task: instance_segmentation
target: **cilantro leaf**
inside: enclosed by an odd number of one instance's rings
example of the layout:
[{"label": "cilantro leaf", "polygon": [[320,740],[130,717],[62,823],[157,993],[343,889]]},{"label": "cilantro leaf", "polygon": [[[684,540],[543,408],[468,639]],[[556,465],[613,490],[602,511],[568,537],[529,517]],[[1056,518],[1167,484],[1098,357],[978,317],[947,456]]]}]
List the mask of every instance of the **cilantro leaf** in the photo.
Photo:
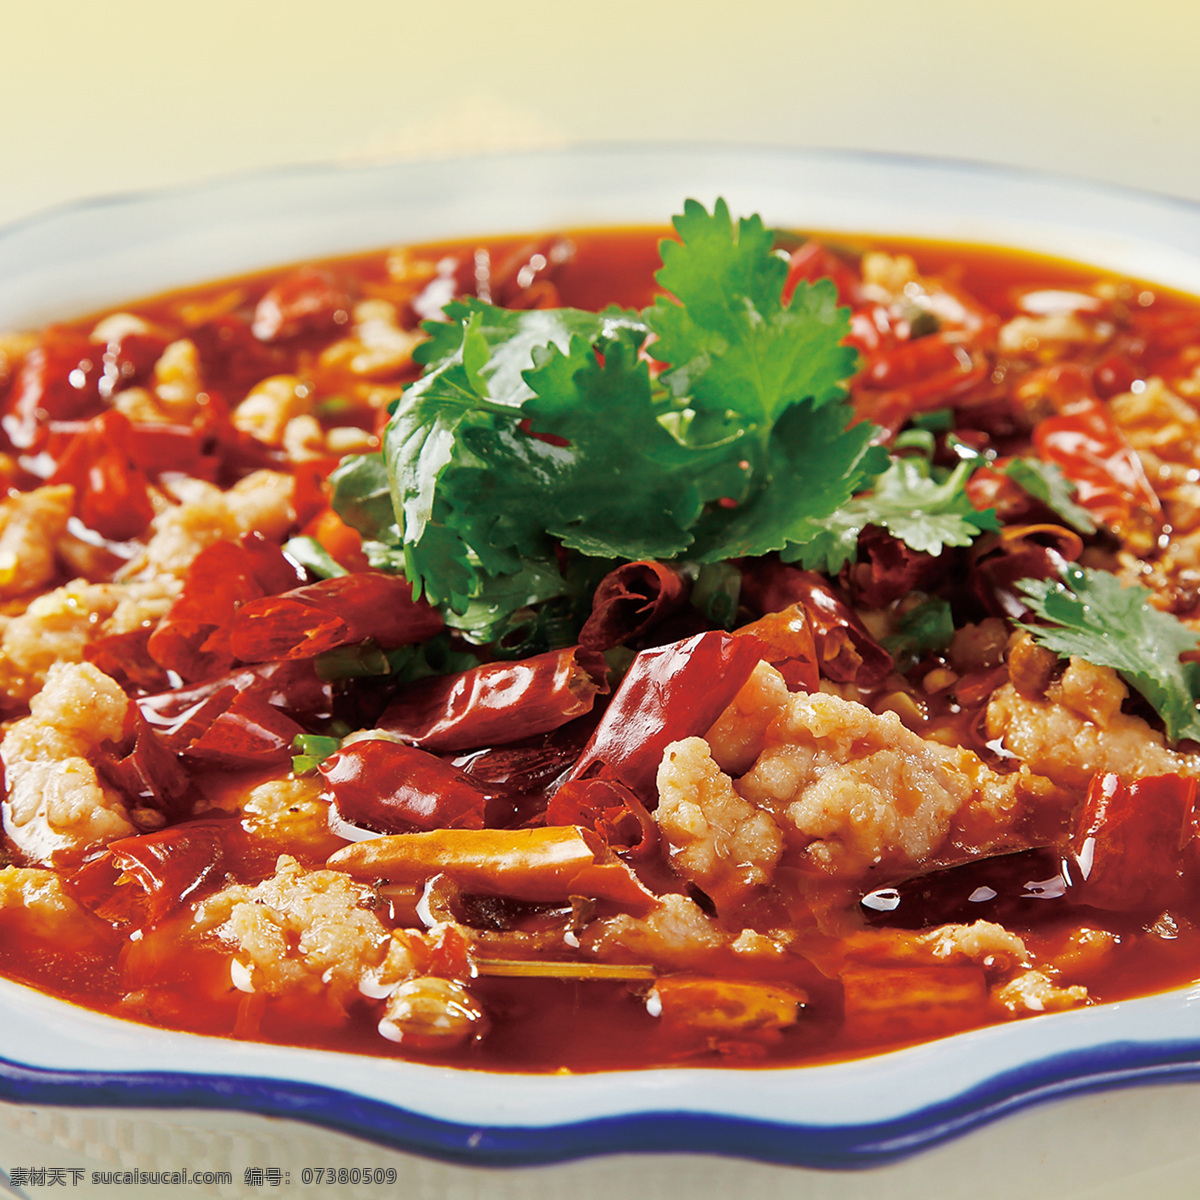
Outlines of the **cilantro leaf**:
[{"label": "cilantro leaf", "polygon": [[1063,657],[1075,655],[1096,665],[1113,668],[1147,700],[1164,721],[1168,739],[1174,743],[1185,737],[1200,740],[1200,664],[1182,662],[1179,655],[1197,649],[1200,637],[1172,615],[1157,610],[1149,604],[1150,593],[1139,585],[1124,587],[1113,574],[1072,564],[1064,568],[1062,581],[1027,579],[1017,585],[1035,613],[1050,625],[1023,624],[1037,642]]},{"label": "cilantro leaf", "polygon": [[874,483],[873,490],[848,501],[821,522],[799,556],[806,568],[821,567],[833,574],[856,555],[858,536],[867,525],[881,526],[915,550],[937,555],[944,547],[967,546],[983,531],[999,528],[994,510],[976,510],[965,493],[965,484],[975,465],[965,461],[939,482],[928,460],[922,456],[896,457]]},{"label": "cilantro leaf", "polygon": [[531,432],[552,434],[568,444],[559,448],[534,438],[525,445],[544,459],[554,458],[556,470],[539,479],[540,493],[530,499],[542,515],[546,531],[569,547],[595,557],[675,557],[692,543],[689,528],[701,514],[702,500],[695,479],[710,458],[724,456],[724,447],[709,455],[704,449],[684,446],[659,421],[653,402],[648,365],[638,360],[640,344],[625,334],[602,343],[602,363],[584,339],[574,337],[567,355],[552,348],[538,356],[537,365],[524,376],[536,395],[523,407],[531,419]]},{"label": "cilantro leaf", "polygon": [[942,650],[948,647],[953,639],[955,628],[950,605],[944,598],[930,597],[903,614],[898,622],[894,633],[884,638],[882,644],[902,668],[905,663],[914,663],[925,651]]},{"label": "cilantro leaf", "polygon": [[710,510],[697,525],[696,546],[688,556],[704,563],[783,550],[785,558],[796,558],[799,549],[820,533],[863,482],[878,473],[888,458],[884,448],[870,444],[875,428],[866,423],[847,425],[853,413],[845,404],[817,408],[810,402],[792,406],[776,424],[768,444],[767,463],[768,483],[743,505]]},{"label": "cilantro leaf", "polygon": [[773,252],[773,236],[758,216],[740,220],[735,229],[725,202],[718,199],[711,217],[697,201],[688,201],[674,224],[682,240],[661,243],[663,266],[656,279],[675,299],[661,297],[643,316],[657,338],[651,352],[672,368],[663,374],[663,384],[697,410],[738,413],[752,421],[769,424],[789,405],[810,398],[816,407],[844,395],[844,381],[853,373],[858,353],[841,342],[849,331],[847,311],[837,307],[836,289],[830,280],[798,286],[786,308],[780,299],[788,265]]},{"label": "cilantro leaf", "polygon": [[479,644],[486,644],[497,640],[507,631],[513,614],[563,595],[567,589],[566,582],[554,563],[526,561],[518,571],[511,574],[481,577],[479,586],[469,598],[461,613],[454,615],[449,623],[464,634],[467,640]]},{"label": "cilantro leaf", "polygon": [[434,601],[461,613],[486,573],[517,572],[523,555],[548,558],[545,530],[511,529],[522,517],[509,503],[513,491],[529,490],[530,479],[503,480],[513,455],[493,454],[494,463],[485,456],[503,433],[516,438],[523,403],[536,395],[523,377],[546,348],[566,348],[583,333],[585,345],[631,328],[640,332],[642,324],[628,314],[585,312],[573,309],[508,311],[472,299],[447,306],[458,323],[438,332],[424,355],[427,372],[401,396],[384,435],[384,452],[397,538],[404,546],[405,571],[415,587]]},{"label": "cilantro leaf", "polygon": [[391,502],[391,482],[382,453],[346,456],[328,477],[332,486],[332,504],[344,522],[370,540],[399,541],[399,532]]},{"label": "cilantro leaf", "polygon": [[[958,475],[936,481],[925,467],[889,463],[871,425],[855,422],[844,388],[858,355],[843,342],[850,326],[830,281],[800,285],[786,305],[781,294],[787,268],[759,217],[733,222],[723,201],[710,213],[690,201],[676,223],[680,241],[665,241],[659,282],[672,293],[644,311],[502,310],[472,298],[446,305],[446,321],[425,324],[429,339],[417,352],[425,373],[397,402],[383,440],[383,455],[352,460],[335,479],[335,508],[364,535],[368,560],[386,570],[402,568],[415,587],[472,637],[489,638],[530,606],[577,602],[573,556],[599,561],[650,557],[708,563],[778,550],[788,559],[825,560],[833,570],[853,554],[861,526],[880,522],[921,550],[964,544],[989,523],[966,502]],[[646,349],[668,368],[655,379],[647,367]]]},{"label": "cilantro leaf", "polygon": [[1062,518],[1071,527],[1081,534],[1090,534],[1096,531],[1097,523],[1089,511],[1074,501],[1075,487],[1056,464],[1035,458],[1017,457],[1005,465],[1003,472],[1033,497],[1043,503]]}]

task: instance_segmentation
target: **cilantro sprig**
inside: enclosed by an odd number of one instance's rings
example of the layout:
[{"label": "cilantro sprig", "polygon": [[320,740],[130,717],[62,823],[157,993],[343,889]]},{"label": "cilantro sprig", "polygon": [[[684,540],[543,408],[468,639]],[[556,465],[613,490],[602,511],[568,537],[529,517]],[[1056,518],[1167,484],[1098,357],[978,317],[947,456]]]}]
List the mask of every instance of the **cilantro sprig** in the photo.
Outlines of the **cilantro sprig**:
[{"label": "cilantro sprig", "polygon": [[1098,526],[1092,514],[1075,501],[1076,488],[1066,477],[1057,465],[1043,460],[1029,457],[1016,457],[1005,465],[1004,473],[1030,495],[1046,505],[1079,533],[1086,535],[1094,533]]},{"label": "cilantro sprig", "polygon": [[1173,616],[1149,605],[1150,592],[1139,585],[1123,586],[1113,574],[1070,564],[1064,568],[1062,580],[1023,580],[1018,586],[1033,611],[1048,624],[1023,624],[1038,642],[1062,657],[1078,656],[1094,664],[1112,668],[1155,709],[1164,722],[1168,739],[1173,743],[1185,738],[1200,740],[1200,663],[1180,660],[1182,654],[1198,649],[1200,636]]},{"label": "cilantro sprig", "polygon": [[674,222],[678,240],[664,240],[658,282],[667,293],[643,311],[503,310],[472,298],[447,305],[445,321],[425,324],[429,339],[417,352],[425,373],[400,398],[384,435],[383,454],[349,459],[334,473],[334,506],[362,534],[372,564],[404,573],[471,640],[492,641],[537,605],[576,595],[564,552],[606,561],[651,558],[708,563],[777,551],[787,560],[823,561],[832,569],[851,556],[859,528],[877,521],[924,550],[964,544],[989,524],[966,501],[961,472],[943,480],[891,460],[868,422],[855,423],[845,387],[858,356],[845,342],[850,322],[831,281],[801,282],[785,304],[782,295],[788,265],[774,251],[774,236],[757,216],[734,221],[722,200],[711,211],[691,200]]},{"label": "cilantro sprig", "polygon": [[855,556],[858,536],[869,525],[881,526],[916,550],[938,555],[946,547],[968,546],[981,532],[998,529],[999,523],[993,510],[975,510],[963,488],[975,465],[964,461],[951,471],[937,472],[924,456],[895,457],[869,492],[849,500],[824,520],[800,554],[803,565],[833,572]]}]

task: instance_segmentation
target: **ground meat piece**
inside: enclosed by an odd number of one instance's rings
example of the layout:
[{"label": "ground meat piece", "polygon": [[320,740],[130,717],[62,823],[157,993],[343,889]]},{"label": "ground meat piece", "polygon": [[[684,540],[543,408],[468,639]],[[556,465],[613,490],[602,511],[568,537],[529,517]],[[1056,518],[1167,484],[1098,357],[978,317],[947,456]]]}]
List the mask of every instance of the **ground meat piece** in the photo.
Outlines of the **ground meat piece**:
[{"label": "ground meat piece", "polygon": [[[1171,391],[1160,377],[1154,376],[1146,380],[1142,392],[1115,395],[1109,402],[1110,411],[1132,445],[1142,456],[1150,478],[1155,479],[1164,464],[1176,464],[1188,467],[1200,466],[1200,417],[1192,406]],[[1175,474],[1169,471],[1163,474],[1164,483],[1173,481]]]},{"label": "ground meat piece", "polygon": [[1072,931],[1057,950],[1049,957],[1057,976],[1068,979],[1076,977],[1082,973],[1094,971],[1109,960],[1120,943],[1118,935],[1108,930],[1081,926]]},{"label": "ground meat piece", "polygon": [[1166,747],[1164,737],[1139,717],[1120,711],[1127,690],[1115,672],[1072,658],[1060,681],[1049,683],[1043,700],[1032,699],[1009,685],[1000,687],[989,702],[986,719],[989,738],[1003,738],[1003,745],[1034,771],[1066,789],[1085,789],[1095,771],[1112,772],[1128,777],[1173,773],[1200,775],[1200,757],[1174,752]]},{"label": "ground meat piece", "polygon": [[85,950],[109,935],[108,927],[95,918],[64,891],[60,876],[54,871],[41,868],[8,866],[0,870],[0,927],[8,932],[53,942],[59,950]]},{"label": "ground meat piece", "polygon": [[655,816],[677,870],[700,887],[722,912],[741,901],[752,888],[769,883],[784,847],[784,838],[771,815],[751,805],[737,794],[729,777],[716,766],[706,740],[694,737],[667,745],[658,774],[659,803]]},{"label": "ground meat piece", "polygon": [[999,329],[997,337],[999,349],[1007,354],[1033,353],[1047,346],[1058,344],[1086,343],[1104,340],[1105,330],[1086,323],[1074,312],[1061,312],[1042,316],[1017,315]]},{"label": "ground meat piece", "polygon": [[268,781],[252,789],[243,799],[240,805],[242,827],[256,839],[284,846],[304,846],[313,848],[315,852],[329,853],[344,843],[328,830],[329,803],[321,797],[321,786],[318,776],[308,778],[287,778]]},{"label": "ground meat piece", "polygon": [[1061,1011],[1085,1005],[1090,1002],[1087,988],[1079,985],[1064,988],[1057,985],[1044,972],[1037,970],[1028,970],[1003,984],[992,989],[990,997],[992,1005],[1007,1016],[1016,1017],[1045,1012]]},{"label": "ground meat piece", "polygon": [[1030,955],[1022,938],[997,923],[981,920],[966,924],[949,924],[922,931],[888,930],[863,930],[853,934],[844,941],[846,956],[863,963],[886,963],[894,965],[978,965],[991,975],[1005,976],[1029,964]]},{"label": "ground meat piece", "polygon": [[920,286],[921,281],[914,259],[908,255],[893,255],[880,251],[872,251],[863,255],[861,269],[864,292],[874,301],[888,303],[902,298],[908,285]]},{"label": "ground meat piece", "polygon": [[358,303],[353,310],[353,328],[349,337],[335,342],[322,352],[319,362],[322,368],[341,367],[356,375],[372,378],[388,378],[403,370],[411,363],[413,350],[423,339],[420,332],[400,328],[396,306],[384,300],[368,299]]},{"label": "ground meat piece", "polygon": [[0,704],[28,701],[41,689],[52,666],[57,663],[76,663],[82,658],[87,645],[103,636],[129,632],[158,620],[168,610],[180,587],[179,581],[167,576],[124,583],[91,583],[79,579],[35,598],[21,615],[0,619]]},{"label": "ground meat piece", "polygon": [[1039,699],[1043,697],[1061,661],[1055,653],[1035,642],[1031,634],[1023,630],[1012,637],[1007,652],[1007,662],[1010,680],[1016,690],[1022,695],[1032,699]]},{"label": "ground meat piece", "polygon": [[199,351],[191,339],[180,339],[167,345],[154,365],[153,374],[154,394],[168,420],[188,423],[199,408],[199,397],[203,387]]},{"label": "ground meat piece", "polygon": [[14,723],[0,744],[7,789],[3,810],[3,828],[19,852],[32,862],[49,865],[76,864],[90,849],[135,832],[120,794],[100,782],[88,757],[106,741],[118,741],[125,732],[130,703],[118,684],[89,663],[63,664],[51,667],[43,690],[32,700],[30,716]]},{"label": "ground meat piece", "polygon": [[765,662],[760,662],[729,706],[705,736],[710,747],[713,759],[722,771],[737,778],[751,767],[761,751],[766,729],[782,710],[788,698],[788,689],[781,673]]},{"label": "ground meat piece", "polygon": [[216,936],[236,949],[230,975],[240,989],[273,995],[300,994],[323,995],[331,1004],[343,1006],[358,990],[361,979],[384,961],[389,945],[389,933],[372,910],[373,890],[336,870],[306,870],[293,857],[281,855],[274,876],[252,887],[233,885],[203,902],[196,911],[196,926],[200,931],[212,930]]},{"label": "ground meat piece", "polygon": [[64,534],[74,505],[74,490],[71,486],[60,485],[42,487],[30,492],[11,495],[0,504],[0,598],[15,596],[43,587],[53,579],[57,571],[55,544]]},{"label": "ground meat piece", "polygon": [[287,776],[264,781],[251,787],[235,786],[218,791],[208,800],[214,807],[237,816],[242,827],[257,842],[277,852],[301,847],[314,858],[323,858],[345,844],[345,840],[330,833],[328,826],[329,803],[321,797],[321,781],[318,775],[300,777]]},{"label": "ground meat piece", "polygon": [[269,445],[278,447],[283,444],[285,429],[292,420],[311,411],[312,397],[309,389],[295,375],[275,375],[262,380],[254,386],[233,413],[232,420],[235,427]]},{"label": "ground meat piece", "polygon": [[802,860],[844,878],[860,877],[875,864],[907,869],[923,863],[943,847],[956,824],[971,826],[971,840],[987,848],[1002,846],[1022,816],[1023,796],[1017,780],[997,777],[972,752],[927,741],[906,728],[894,713],[875,714],[861,705],[830,694],[792,695],[778,720],[768,729],[762,753],[752,769],[737,784],[737,791],[753,805],[771,812]]},{"label": "ground meat piece", "polygon": [[604,961],[649,963],[659,970],[701,969],[710,956],[726,947],[728,939],[718,926],[690,899],[681,895],[670,894],[664,897],[661,905],[642,919],[623,914],[591,923],[579,938],[581,951]]},{"label": "ground meat piece", "polygon": [[152,524],[152,534],[143,554],[131,562],[125,572],[126,576],[150,576],[159,571],[181,577],[200,550],[218,541],[232,540],[244,533],[257,530],[270,540],[280,540],[296,520],[292,506],[293,480],[289,475],[263,470],[245,477],[225,492],[203,481],[188,479],[173,487],[181,502],[166,507],[156,515]]}]

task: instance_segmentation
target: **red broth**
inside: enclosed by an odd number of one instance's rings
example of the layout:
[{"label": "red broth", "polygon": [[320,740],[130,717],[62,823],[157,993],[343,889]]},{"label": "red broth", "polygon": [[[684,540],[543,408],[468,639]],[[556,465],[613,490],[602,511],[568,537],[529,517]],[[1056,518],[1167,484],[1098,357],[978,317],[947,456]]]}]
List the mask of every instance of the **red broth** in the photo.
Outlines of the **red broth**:
[{"label": "red broth", "polygon": [[[0,873],[0,971],[79,1005],[167,1028],[508,1071],[578,1071],[674,1064],[783,1065],[850,1058],[976,1026],[1167,990],[1200,974],[1200,905],[1194,835],[1195,742],[1165,748],[1158,715],[1103,667],[1069,669],[1015,630],[1013,583],[1074,561],[1145,582],[1159,611],[1200,622],[1200,570],[1192,566],[1200,437],[1200,302],[1075,264],[994,248],[854,237],[779,236],[794,280],[832,275],[853,314],[850,333],[862,356],[850,397],[886,440],[929,447],[940,468],[980,455],[968,493],[976,508],[997,507],[1002,528],[940,555],[912,553],[891,536],[864,531],[851,562],[827,577],[769,560],[734,564],[743,581],[727,625],[754,628],[756,652],[701,613],[691,577],[607,655],[614,689],[639,650],[712,655],[686,692],[712,689],[713,712],[753,707],[754,662],[774,663],[776,734],[741,725],[723,764],[735,824],[766,812],[782,837],[774,860],[750,877],[705,799],[709,861],[689,854],[691,809],[656,814],[653,786],[578,767],[620,702],[575,662],[575,707],[547,704],[563,663],[522,666],[528,697],[510,740],[403,751],[396,740],[360,742],[355,788],[389,793],[382,833],[427,856],[419,869],[346,851],[333,775],[315,762],[355,729],[396,728],[395,708],[444,703],[427,676],[446,664],[494,698],[517,685],[498,647],[472,649],[423,604],[368,596],[362,538],[331,509],[327,477],[343,454],[376,451],[389,404],[420,372],[411,355],[419,322],[452,296],[475,295],[508,308],[646,306],[655,300],[659,230],[598,230],[427,246],[287,268],[153,298],[78,322],[0,341],[6,511],[0,531],[8,867]],[[839,723],[847,760],[817,770],[849,769],[847,786],[877,790],[894,744],[893,799],[937,787],[967,794],[925,850],[902,852],[904,817],[871,863],[850,855],[855,829],[834,832],[749,777],[768,750],[795,773],[830,748],[808,709],[782,707],[810,691],[832,698],[817,716]],[[1097,525],[1084,535],[1001,473],[1010,458],[1039,456],[1058,463]],[[557,829],[554,853],[593,857],[558,893],[512,834],[528,832],[542,854]],[[916,600],[944,602],[958,632],[925,645],[899,640]],[[89,824],[54,810],[55,778],[71,778],[103,813]],[[351,573],[336,582],[275,548],[300,535]],[[490,830],[515,883],[462,866]],[[274,650],[256,657],[250,619],[268,622]],[[1123,859],[1153,879],[1142,896],[1114,864]],[[405,647],[432,637],[438,648],[418,670]],[[7,531],[27,527],[18,562],[3,559]],[[371,804],[356,794],[355,820],[371,825]],[[1054,751],[1061,736],[1102,749]]]}]

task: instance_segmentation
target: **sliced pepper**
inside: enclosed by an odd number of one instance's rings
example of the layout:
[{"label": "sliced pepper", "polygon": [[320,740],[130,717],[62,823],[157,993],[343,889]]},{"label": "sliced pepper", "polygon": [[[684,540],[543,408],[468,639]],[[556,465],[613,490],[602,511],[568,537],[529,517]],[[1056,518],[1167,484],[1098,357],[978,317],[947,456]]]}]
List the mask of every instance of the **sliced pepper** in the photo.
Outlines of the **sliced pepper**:
[{"label": "sliced pepper", "polygon": [[575,646],[521,660],[489,663],[452,676],[424,680],[410,687],[382,714],[377,727],[425,749],[439,752],[458,751],[504,744],[551,731],[591,711],[597,696],[608,692],[606,662],[599,653]]}]

